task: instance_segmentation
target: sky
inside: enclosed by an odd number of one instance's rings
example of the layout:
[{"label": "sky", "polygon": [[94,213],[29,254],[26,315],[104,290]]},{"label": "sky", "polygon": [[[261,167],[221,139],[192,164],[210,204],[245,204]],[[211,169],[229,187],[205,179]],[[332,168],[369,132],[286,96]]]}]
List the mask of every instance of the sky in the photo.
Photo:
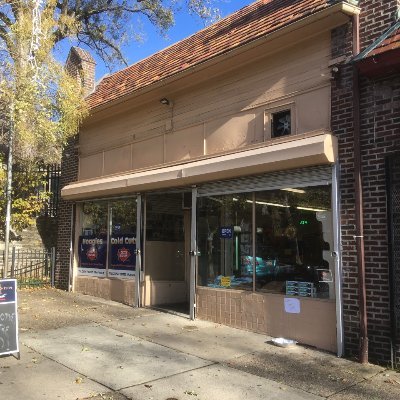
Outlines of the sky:
[{"label": "sky", "polygon": [[[142,32],[144,36],[143,40],[139,42],[132,41],[130,45],[124,48],[124,54],[127,59],[129,65],[130,65],[150,55],[183,39],[204,28],[204,22],[197,17],[191,16],[183,10],[179,14],[175,15],[175,26],[170,29],[167,33],[167,38],[163,37],[154,29],[150,23],[143,21]],[[245,6],[254,2],[256,0],[216,0],[216,7],[218,7],[222,18],[236,11]],[[96,58],[97,63],[96,70],[96,80],[100,80],[102,76],[110,72],[100,59]]]}]

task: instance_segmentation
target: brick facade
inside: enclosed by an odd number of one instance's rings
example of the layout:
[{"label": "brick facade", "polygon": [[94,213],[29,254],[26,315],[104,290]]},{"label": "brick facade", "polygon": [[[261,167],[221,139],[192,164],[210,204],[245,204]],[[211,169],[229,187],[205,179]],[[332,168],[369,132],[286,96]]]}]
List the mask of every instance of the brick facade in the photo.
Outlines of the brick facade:
[{"label": "brick facade", "polygon": [[[388,230],[387,226],[385,156],[400,149],[400,76],[394,76],[378,80],[370,80],[361,76],[360,83],[361,153],[362,163],[365,256],[366,276],[369,349],[371,361],[386,363],[391,360],[389,291]],[[341,68],[340,78],[332,83],[332,130],[339,139],[341,214],[343,277],[343,297],[345,340],[345,351],[348,356],[357,356],[359,343],[358,282],[355,242],[355,216],[353,132],[353,81],[352,66],[348,65]],[[366,0],[361,2],[360,31],[361,51],[378,38],[394,21],[394,16],[398,6],[398,0],[384,2],[378,1]],[[332,34],[332,58],[342,55],[351,56],[351,24],[337,29]],[[396,358],[400,360],[399,351]]]},{"label": "brick facade", "polygon": [[[71,225],[71,220],[73,209],[72,203],[61,199],[58,208],[58,226],[57,249],[58,255],[55,273],[55,281],[56,287],[65,290],[69,289],[70,248],[72,228]],[[71,139],[64,150],[61,164],[62,172],[60,184],[61,188],[72,182],[77,181],[78,177],[78,171],[79,159],[77,145],[79,141],[78,135]]]},{"label": "brick facade", "polygon": [[[73,210],[73,203],[61,199],[58,206],[58,226],[57,249],[58,255],[55,273],[55,283],[57,288],[68,290],[69,286],[70,251],[72,228],[71,221]],[[87,95],[93,91],[95,86],[95,69],[96,63],[90,54],[86,51],[77,47],[72,47],[68,56],[65,67],[67,71],[72,77],[76,78],[83,87],[84,94]],[[79,162],[79,154],[77,145],[79,144],[79,137],[77,134],[74,138],[70,139],[63,151],[61,166],[62,174],[61,172],[60,188],[78,180]]]}]

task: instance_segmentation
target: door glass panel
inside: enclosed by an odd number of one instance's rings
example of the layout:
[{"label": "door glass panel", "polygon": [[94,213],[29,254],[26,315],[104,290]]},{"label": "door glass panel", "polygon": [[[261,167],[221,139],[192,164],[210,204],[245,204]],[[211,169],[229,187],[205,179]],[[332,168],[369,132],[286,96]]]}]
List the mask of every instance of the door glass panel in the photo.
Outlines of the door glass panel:
[{"label": "door glass panel", "polygon": [[146,243],[145,251],[146,275],[151,276],[151,279],[157,281],[185,281],[185,252],[184,215],[182,207],[183,203],[182,193],[173,194],[151,195],[146,196]]},{"label": "door glass panel", "polygon": [[137,212],[136,198],[132,198],[110,202],[111,230],[111,235],[110,252],[108,272],[108,277],[129,278],[135,276],[136,260],[136,234]]},{"label": "door glass panel", "polygon": [[203,286],[236,289],[247,289],[252,290],[253,284],[253,276],[252,267],[253,263],[252,252],[252,194],[238,194],[221,196],[203,197],[198,199],[197,237],[200,254],[198,262],[198,285]]}]

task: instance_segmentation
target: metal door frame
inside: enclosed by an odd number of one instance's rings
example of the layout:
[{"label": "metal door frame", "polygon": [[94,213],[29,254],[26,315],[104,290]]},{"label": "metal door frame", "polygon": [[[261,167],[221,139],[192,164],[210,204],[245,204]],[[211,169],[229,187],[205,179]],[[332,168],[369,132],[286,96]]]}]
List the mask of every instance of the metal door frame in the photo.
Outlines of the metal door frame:
[{"label": "metal door frame", "polygon": [[189,311],[190,319],[193,320],[196,318],[196,276],[198,256],[197,245],[197,187],[192,187],[192,197],[191,220],[191,228],[190,261],[190,282],[189,289],[190,293],[189,298]]},{"label": "metal door frame", "polygon": [[338,164],[334,164],[332,168],[332,211],[333,243],[334,247],[332,251],[335,262],[335,291],[336,313],[337,349],[337,357],[343,357],[344,353],[344,335],[343,312],[343,287],[342,268],[341,245],[340,204],[340,194],[339,190],[340,174],[340,169]]},{"label": "metal door frame", "polygon": [[136,198],[137,215],[136,238],[136,257],[135,280],[135,307],[141,307],[141,278],[142,256],[141,252],[142,220],[142,197],[139,193]]}]

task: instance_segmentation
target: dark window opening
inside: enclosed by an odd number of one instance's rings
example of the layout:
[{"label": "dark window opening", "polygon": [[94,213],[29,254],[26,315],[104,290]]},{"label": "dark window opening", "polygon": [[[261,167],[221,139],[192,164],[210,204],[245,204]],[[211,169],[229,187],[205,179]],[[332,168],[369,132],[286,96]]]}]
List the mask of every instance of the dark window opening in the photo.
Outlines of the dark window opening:
[{"label": "dark window opening", "polygon": [[272,136],[273,138],[278,137],[289,135],[291,134],[291,111],[289,110],[284,110],[272,114],[271,123],[271,128]]}]

